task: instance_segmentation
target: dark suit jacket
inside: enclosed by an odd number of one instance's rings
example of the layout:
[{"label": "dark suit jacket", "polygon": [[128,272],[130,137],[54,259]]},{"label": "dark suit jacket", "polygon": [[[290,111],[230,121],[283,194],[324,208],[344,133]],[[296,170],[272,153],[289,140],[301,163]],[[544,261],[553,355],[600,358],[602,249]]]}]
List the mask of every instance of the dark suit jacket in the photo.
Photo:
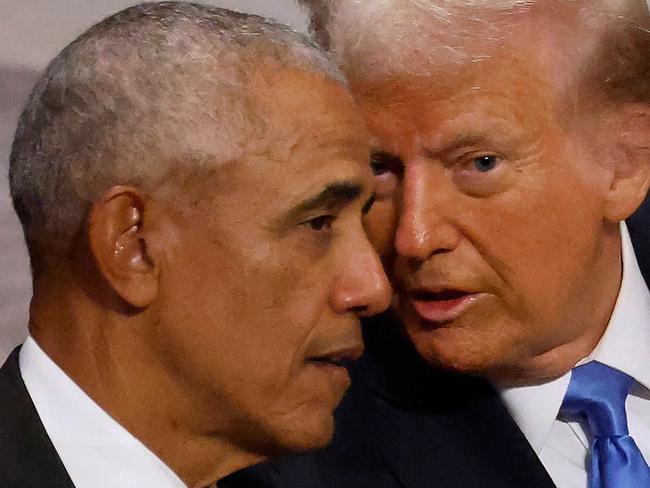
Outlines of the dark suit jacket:
[{"label": "dark suit jacket", "polygon": [[10,356],[0,370],[0,488],[75,488],[64,467],[42,424],[21,377],[18,364],[18,347]]},{"label": "dark suit jacket", "polygon": [[[437,371],[424,363],[388,317],[380,317],[364,325],[366,353],[351,370],[353,385],[336,412],[336,432],[332,444],[324,450],[256,466],[227,478],[220,484],[220,488],[262,487],[295,488],[553,488],[554,484],[493,388],[484,380]],[[638,260],[646,281],[650,281],[650,203],[646,203],[628,222]]]}]

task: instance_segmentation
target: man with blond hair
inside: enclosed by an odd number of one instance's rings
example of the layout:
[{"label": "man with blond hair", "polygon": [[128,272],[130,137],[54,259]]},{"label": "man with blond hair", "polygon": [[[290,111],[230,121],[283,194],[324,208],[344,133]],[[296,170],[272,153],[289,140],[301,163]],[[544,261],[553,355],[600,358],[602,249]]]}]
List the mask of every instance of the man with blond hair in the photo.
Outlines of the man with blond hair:
[{"label": "man with blond hair", "polygon": [[107,18],[76,39],[52,61],[34,89],[20,119],[12,150],[9,174],[14,205],[23,226],[32,264],[34,292],[30,310],[29,337],[0,370],[0,487],[121,488],[204,488],[238,469],[275,456],[324,446],[332,438],[334,409],[349,384],[347,364],[361,354],[363,347],[358,317],[379,313],[389,305],[390,289],[379,260],[364,232],[361,218],[373,205],[375,189],[368,161],[368,137],[343,77],[322,52],[290,29],[253,15],[182,2],[162,2],[137,5]]},{"label": "man with blond hair", "polygon": [[637,212],[647,193],[650,176],[650,18],[645,0],[446,1],[442,0],[333,1],[305,0],[312,11],[318,41],[332,51],[346,74],[375,142],[373,166],[378,177],[395,180],[399,192],[391,272],[397,294],[394,324],[384,317],[378,327],[366,329],[367,354],[353,371],[353,387],[339,409],[334,444],[325,451],[272,465],[279,487],[496,487],[629,488],[650,484],[650,344],[650,236],[647,209]]}]

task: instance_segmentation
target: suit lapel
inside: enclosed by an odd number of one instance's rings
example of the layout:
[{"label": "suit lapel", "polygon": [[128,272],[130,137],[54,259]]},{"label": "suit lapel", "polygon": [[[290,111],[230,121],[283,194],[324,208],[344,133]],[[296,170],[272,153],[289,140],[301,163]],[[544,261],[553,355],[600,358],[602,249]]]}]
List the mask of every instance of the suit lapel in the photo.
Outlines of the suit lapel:
[{"label": "suit lapel", "polygon": [[21,377],[18,362],[18,347],[10,356],[0,370],[0,437],[0,486],[8,486],[24,488],[46,486],[50,488],[75,488],[64,467],[42,424]]}]

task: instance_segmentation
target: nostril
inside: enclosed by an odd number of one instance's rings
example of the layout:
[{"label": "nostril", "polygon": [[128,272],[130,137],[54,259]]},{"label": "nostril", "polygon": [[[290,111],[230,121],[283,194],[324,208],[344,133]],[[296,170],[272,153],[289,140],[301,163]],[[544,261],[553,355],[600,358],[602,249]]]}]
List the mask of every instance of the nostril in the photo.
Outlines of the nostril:
[{"label": "nostril", "polygon": [[350,310],[355,313],[358,314],[365,314],[368,310],[368,306],[355,306],[350,309]]}]

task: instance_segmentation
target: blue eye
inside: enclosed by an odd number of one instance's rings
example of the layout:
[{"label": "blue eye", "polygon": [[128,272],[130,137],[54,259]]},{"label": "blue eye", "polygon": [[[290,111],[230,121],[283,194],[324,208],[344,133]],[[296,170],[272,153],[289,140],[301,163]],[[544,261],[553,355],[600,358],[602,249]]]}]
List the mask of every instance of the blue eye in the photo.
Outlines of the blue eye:
[{"label": "blue eye", "polygon": [[498,157],[493,155],[488,155],[474,158],[473,162],[477,170],[484,173],[493,170],[497,166],[498,162]]}]

